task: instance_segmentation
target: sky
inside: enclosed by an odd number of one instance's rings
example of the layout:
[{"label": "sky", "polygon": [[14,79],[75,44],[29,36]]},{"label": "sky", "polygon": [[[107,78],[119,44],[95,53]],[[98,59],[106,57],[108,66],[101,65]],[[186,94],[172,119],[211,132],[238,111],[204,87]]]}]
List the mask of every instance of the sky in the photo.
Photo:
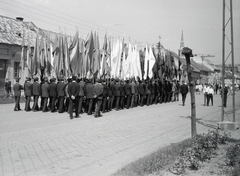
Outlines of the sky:
[{"label": "sky", "polygon": [[[65,31],[69,35],[74,35],[77,29],[82,38],[86,38],[88,34],[92,31],[98,32],[101,42],[106,33],[114,37],[124,38],[125,42],[137,43],[143,46],[147,45],[154,45],[160,41],[164,48],[178,53],[180,47],[181,35],[183,31],[184,46],[191,48],[193,53],[199,56],[214,55],[207,58],[215,64],[222,64],[223,32],[223,0],[0,0],[0,15],[12,18],[23,17],[25,21],[32,21],[38,27],[55,32]],[[234,64],[240,64],[240,0],[232,0],[233,4],[233,22]],[[231,52],[229,43],[231,38],[230,27],[230,23],[226,24],[230,16],[230,0],[226,0],[225,21],[226,26],[225,49],[225,56],[226,64],[232,64],[231,54],[227,59],[228,54]]]}]

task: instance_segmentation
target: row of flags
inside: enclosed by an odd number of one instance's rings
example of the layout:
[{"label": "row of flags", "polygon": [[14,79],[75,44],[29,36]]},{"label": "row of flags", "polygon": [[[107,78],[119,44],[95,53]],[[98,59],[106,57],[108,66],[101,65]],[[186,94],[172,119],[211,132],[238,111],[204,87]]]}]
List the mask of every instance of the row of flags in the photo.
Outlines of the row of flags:
[{"label": "row of flags", "polygon": [[85,40],[79,37],[79,32],[77,31],[74,37],[70,41],[68,35],[56,34],[53,43],[50,39],[50,35],[45,36],[43,35],[37,35],[35,42],[33,54],[31,48],[28,44],[26,58],[24,58],[24,46],[22,46],[22,58],[21,56],[22,70],[27,69],[28,73],[31,77],[37,76],[44,77],[70,77],[74,75],[83,78],[113,78],[128,79],[133,77],[143,79],[159,78],[160,80],[167,79],[179,78],[180,63],[178,58],[173,56],[171,52],[163,48],[157,49],[147,45],[143,47],[136,44],[132,44],[131,42],[125,43],[124,39],[116,38],[112,38],[111,36],[105,35],[102,47],[100,47],[99,37],[97,32],[90,32],[90,33]]}]

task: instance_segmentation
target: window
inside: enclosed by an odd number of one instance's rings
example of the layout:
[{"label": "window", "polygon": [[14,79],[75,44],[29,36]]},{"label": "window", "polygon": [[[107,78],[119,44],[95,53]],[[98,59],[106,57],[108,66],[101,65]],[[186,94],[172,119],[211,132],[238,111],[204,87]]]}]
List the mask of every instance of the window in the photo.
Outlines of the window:
[{"label": "window", "polygon": [[14,77],[17,78],[15,77],[20,77],[20,73],[19,75],[20,69],[20,62],[14,62]]}]

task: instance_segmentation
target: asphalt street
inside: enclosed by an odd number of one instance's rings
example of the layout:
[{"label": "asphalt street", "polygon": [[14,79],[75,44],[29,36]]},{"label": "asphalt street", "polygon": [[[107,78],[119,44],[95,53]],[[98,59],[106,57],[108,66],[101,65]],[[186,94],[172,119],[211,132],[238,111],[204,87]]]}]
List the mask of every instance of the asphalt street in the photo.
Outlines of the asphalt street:
[{"label": "asphalt street", "polygon": [[[86,114],[81,114],[80,118],[70,119],[67,113],[62,114],[47,112],[37,112],[13,111],[14,104],[0,104],[0,175],[5,176],[100,176],[107,176],[114,173],[125,165],[172,143],[176,143],[191,137],[191,119],[190,94],[187,94],[186,106],[182,106],[180,101],[121,110],[104,113],[102,117],[95,118]],[[203,106],[203,95],[196,94],[196,112],[197,120],[202,123],[197,123],[197,134],[205,133],[213,127],[217,127],[217,123],[221,121],[221,95],[214,95],[214,106]],[[228,98],[227,108],[225,108],[225,120],[232,121],[232,94]],[[235,95],[236,105],[236,122],[240,123],[240,90]],[[227,131],[233,138],[240,138],[240,129],[233,131]],[[24,109],[24,104],[21,102],[21,108]]]}]

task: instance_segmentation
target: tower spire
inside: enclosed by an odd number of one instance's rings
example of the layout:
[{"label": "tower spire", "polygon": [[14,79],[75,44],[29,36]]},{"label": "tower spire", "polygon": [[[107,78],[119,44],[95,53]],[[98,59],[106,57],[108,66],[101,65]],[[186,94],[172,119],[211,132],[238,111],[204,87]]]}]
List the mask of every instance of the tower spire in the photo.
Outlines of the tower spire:
[{"label": "tower spire", "polygon": [[181,36],[180,48],[181,50],[184,46],[184,42],[183,35],[183,30]]},{"label": "tower spire", "polygon": [[182,53],[182,49],[184,48],[184,41],[183,36],[183,32],[182,30],[181,39],[179,51],[178,55],[179,53],[179,56],[184,57]]}]

